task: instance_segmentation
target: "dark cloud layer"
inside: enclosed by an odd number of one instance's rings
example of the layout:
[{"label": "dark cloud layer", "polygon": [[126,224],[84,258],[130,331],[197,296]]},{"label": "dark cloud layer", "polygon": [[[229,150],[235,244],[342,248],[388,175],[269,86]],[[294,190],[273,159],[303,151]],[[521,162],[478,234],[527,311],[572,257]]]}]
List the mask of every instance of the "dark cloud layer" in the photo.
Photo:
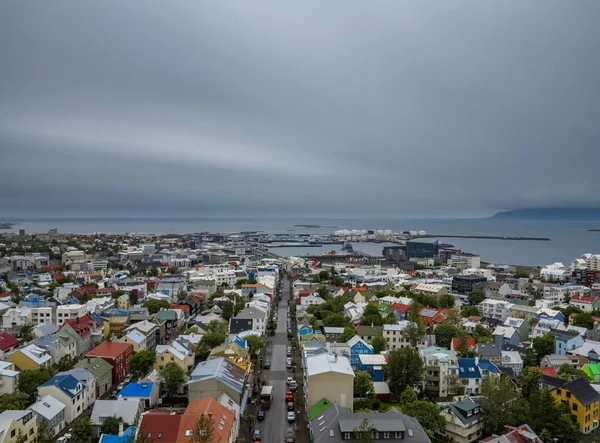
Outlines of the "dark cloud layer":
[{"label": "dark cloud layer", "polygon": [[600,91],[599,2],[530,1],[486,2],[309,1],[197,2],[140,1],[118,2],[27,1],[0,2],[0,212],[6,216],[109,215],[208,216],[234,215],[253,216],[317,215],[328,216],[470,216],[523,207],[589,206],[600,201],[595,171],[600,160]]}]

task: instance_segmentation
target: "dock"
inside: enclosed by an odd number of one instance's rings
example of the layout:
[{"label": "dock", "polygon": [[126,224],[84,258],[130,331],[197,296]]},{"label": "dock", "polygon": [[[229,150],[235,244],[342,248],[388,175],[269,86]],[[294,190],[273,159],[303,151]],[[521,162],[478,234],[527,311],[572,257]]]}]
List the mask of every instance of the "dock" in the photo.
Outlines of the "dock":
[{"label": "dock", "polygon": [[410,239],[427,238],[454,238],[477,239],[489,239],[498,240],[521,241],[549,241],[552,239],[545,237],[536,237],[514,236],[497,236],[475,235],[464,235],[442,234],[426,234],[424,235],[420,235],[414,236]]}]

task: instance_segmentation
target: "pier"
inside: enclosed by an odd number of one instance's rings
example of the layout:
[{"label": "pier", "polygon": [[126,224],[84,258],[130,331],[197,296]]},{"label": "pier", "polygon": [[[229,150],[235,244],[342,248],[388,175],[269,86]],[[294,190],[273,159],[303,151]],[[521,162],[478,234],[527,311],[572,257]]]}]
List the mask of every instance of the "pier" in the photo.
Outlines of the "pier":
[{"label": "pier", "polygon": [[534,237],[512,236],[497,236],[475,235],[463,235],[441,234],[427,234],[423,235],[412,236],[411,239],[428,238],[455,238],[478,239],[490,239],[499,240],[522,241],[550,241],[550,238],[544,237]]}]

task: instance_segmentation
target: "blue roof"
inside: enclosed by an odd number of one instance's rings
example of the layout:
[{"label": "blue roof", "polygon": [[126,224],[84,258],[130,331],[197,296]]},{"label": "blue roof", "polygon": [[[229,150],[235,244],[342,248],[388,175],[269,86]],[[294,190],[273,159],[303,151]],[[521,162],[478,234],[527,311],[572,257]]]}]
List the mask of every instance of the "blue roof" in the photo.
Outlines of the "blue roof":
[{"label": "blue roof", "polygon": [[299,335],[301,336],[309,334],[313,332],[314,331],[310,328],[306,328],[299,330]]},{"label": "blue roof", "polygon": [[491,373],[500,373],[500,371],[498,367],[493,363],[488,360],[483,360],[479,359],[479,365],[480,369],[484,370],[488,370]]},{"label": "blue roof", "polygon": [[55,376],[41,386],[51,386],[55,385],[55,382],[58,382],[58,388],[62,391],[67,395],[72,398],[75,396],[72,391],[75,390],[79,382],[73,375],[69,374],[63,374]]},{"label": "blue roof", "polygon": [[481,378],[479,367],[475,363],[475,358],[462,358],[457,361],[459,368],[459,377],[464,378]]},{"label": "blue roof", "polygon": [[246,341],[240,337],[238,336],[237,335],[234,339],[234,343],[238,344],[242,349],[246,349]]},{"label": "blue roof", "polygon": [[149,398],[151,394],[154,384],[153,382],[142,382],[138,383],[136,382],[131,382],[124,387],[119,393],[119,396],[126,397],[138,397]]},{"label": "blue roof", "polygon": [[136,426],[132,426],[126,429],[125,429],[122,436],[115,435],[103,434],[102,435],[98,443],[127,443],[133,440],[136,430]]}]

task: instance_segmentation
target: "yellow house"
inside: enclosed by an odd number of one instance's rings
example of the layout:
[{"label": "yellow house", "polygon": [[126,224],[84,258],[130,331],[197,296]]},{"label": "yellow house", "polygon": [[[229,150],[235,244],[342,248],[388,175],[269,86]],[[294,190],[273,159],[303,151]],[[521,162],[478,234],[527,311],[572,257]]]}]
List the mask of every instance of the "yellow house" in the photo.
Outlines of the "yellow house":
[{"label": "yellow house", "polygon": [[208,358],[209,360],[222,357],[226,358],[237,365],[243,368],[247,372],[249,372],[251,368],[251,361],[249,355],[248,350],[241,348],[236,342],[232,342],[219,346],[215,347],[211,352]]},{"label": "yellow house", "polygon": [[28,345],[28,346],[18,349],[5,359],[15,364],[21,371],[28,370],[35,370],[44,367],[49,367],[52,363],[52,357],[48,350],[39,347],[33,344]]},{"label": "yellow house", "polygon": [[575,416],[581,432],[587,434],[598,428],[598,423],[600,416],[600,395],[591,385],[588,381],[581,377],[567,382],[551,391],[556,400],[568,405],[570,410],[571,414]]},{"label": "yellow house", "polygon": [[121,295],[120,297],[116,299],[116,303],[115,301],[117,307],[123,309],[127,309],[130,307],[129,298],[127,295]]},{"label": "yellow house", "polygon": [[7,410],[0,414],[0,442],[5,443],[17,443],[21,441],[33,442],[37,433],[36,414],[33,410]]},{"label": "yellow house", "polygon": [[110,337],[114,335],[118,338],[122,337],[129,322],[129,312],[125,309],[117,308],[113,308],[106,312],[98,315],[103,321],[103,333],[105,337]]},{"label": "yellow house", "polygon": [[169,363],[173,362],[179,366],[188,374],[193,368],[195,359],[195,355],[191,347],[187,342],[179,341],[175,340],[169,345],[156,345],[156,352],[157,354],[154,366],[155,369],[161,371]]}]

